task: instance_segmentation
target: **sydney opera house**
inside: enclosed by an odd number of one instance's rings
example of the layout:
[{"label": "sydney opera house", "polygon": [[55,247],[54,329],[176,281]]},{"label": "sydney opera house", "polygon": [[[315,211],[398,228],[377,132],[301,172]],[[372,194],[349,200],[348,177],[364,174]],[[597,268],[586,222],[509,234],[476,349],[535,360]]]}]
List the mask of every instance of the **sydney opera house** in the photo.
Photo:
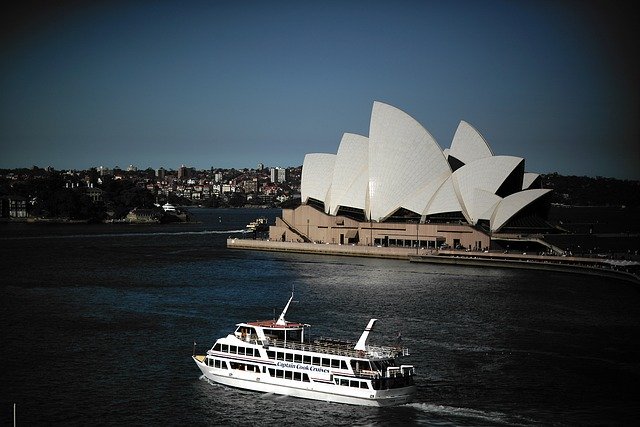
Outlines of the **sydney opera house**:
[{"label": "sydney opera house", "polygon": [[368,137],[345,132],[336,153],[310,153],[304,157],[301,187],[301,205],[295,209],[285,209],[270,231],[270,240],[381,246],[404,246],[428,248],[450,247],[471,250],[486,249],[501,239],[516,239],[549,229],[546,218],[550,190],[541,188],[541,181],[538,174],[525,171],[525,160],[519,157],[504,155],[494,155],[488,143],[474,127],[465,121],[460,122],[449,148],[443,149],[423,126],[403,111],[385,103],[374,102],[372,110]]}]

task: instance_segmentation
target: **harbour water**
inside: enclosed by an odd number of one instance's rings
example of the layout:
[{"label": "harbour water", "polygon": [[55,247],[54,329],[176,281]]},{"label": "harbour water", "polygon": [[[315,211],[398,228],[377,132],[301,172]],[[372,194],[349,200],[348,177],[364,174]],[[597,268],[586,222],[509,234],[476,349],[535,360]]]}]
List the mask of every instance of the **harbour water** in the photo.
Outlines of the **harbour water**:
[{"label": "harbour water", "polygon": [[[242,236],[244,225],[259,216],[276,217],[278,210],[192,209],[198,223],[142,226],[0,224],[0,324],[2,328],[0,396],[0,425],[11,425],[15,403],[17,425],[420,425],[615,425],[636,423],[640,408],[635,392],[640,380],[640,289],[628,283],[560,273],[414,264],[405,261],[230,250],[224,246],[227,236]],[[418,368],[416,402],[393,408],[355,407],[237,390],[205,382],[191,358],[194,348],[203,353],[218,337],[231,331],[237,322],[272,317],[281,311],[294,285],[296,302],[289,310],[288,319],[310,323],[312,335],[356,340],[371,317],[380,318],[370,342],[392,343],[401,331],[403,345],[411,350],[410,362]]]}]

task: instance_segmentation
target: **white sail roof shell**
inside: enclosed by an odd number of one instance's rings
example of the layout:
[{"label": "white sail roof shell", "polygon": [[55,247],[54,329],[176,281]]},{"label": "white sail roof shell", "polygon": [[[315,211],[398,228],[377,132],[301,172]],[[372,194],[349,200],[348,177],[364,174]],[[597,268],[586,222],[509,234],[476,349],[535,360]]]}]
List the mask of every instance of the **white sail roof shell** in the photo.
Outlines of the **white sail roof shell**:
[{"label": "white sail roof shell", "polygon": [[517,192],[506,197],[499,203],[494,212],[490,222],[491,231],[494,232],[498,231],[503,226],[516,214],[530,204],[551,191],[551,189],[533,189]]},{"label": "white sail roof shell", "polygon": [[498,204],[501,202],[502,198],[499,196],[485,190],[475,188],[473,202],[467,205],[470,218],[470,223],[475,224],[480,220],[490,220]]},{"label": "white sail roof shell", "polygon": [[340,206],[347,206],[353,208],[362,209],[366,209],[366,195],[368,188],[368,156],[369,150],[367,137],[355,134],[345,133],[342,138],[337,154],[333,171],[332,183],[329,192],[329,212],[332,216],[336,214]]},{"label": "white sail roof shell", "polygon": [[453,176],[449,175],[439,188],[434,196],[430,199],[426,208],[422,213],[425,216],[451,212],[458,212],[463,210],[453,184]]},{"label": "white sail roof shell", "polygon": [[378,221],[383,220],[404,205],[418,188],[432,189],[430,194],[424,194],[426,200],[430,199],[438,188],[430,183],[434,177],[439,177],[451,170],[441,149],[429,132],[410,116],[397,108],[380,102],[374,102],[371,118],[369,137],[369,204],[367,208],[368,218]]},{"label": "white sail roof shell", "polygon": [[463,214],[471,224],[475,224],[479,218],[479,214],[484,212],[484,208],[491,203],[482,199],[481,193],[477,195],[476,190],[481,190],[494,195],[511,173],[523,160],[522,158],[510,156],[494,156],[477,160],[465,165],[458,169],[453,173],[453,183],[459,199],[462,203],[462,210]]},{"label": "white sail roof shell", "polygon": [[430,201],[436,194],[441,186],[451,175],[451,170],[446,171],[441,173],[440,176],[434,176],[430,178],[429,183],[422,187],[416,189],[412,194],[408,194],[406,201],[401,204],[402,207],[414,212],[421,214],[425,211]]},{"label": "white sail roof shell", "polygon": [[477,160],[494,156],[488,144],[481,134],[470,124],[463,120],[459,124],[457,129],[454,135],[450,149],[447,154],[461,161],[466,164],[468,164]]},{"label": "white sail roof shell", "polygon": [[529,189],[531,185],[539,176],[537,173],[525,172],[523,178],[523,182],[522,189],[524,190]]},{"label": "white sail roof shell", "polygon": [[325,206],[329,201],[327,198],[332,181],[336,156],[335,154],[321,153],[312,153],[305,155],[304,159],[301,180],[301,199],[302,203],[306,203],[309,197],[325,202]]}]

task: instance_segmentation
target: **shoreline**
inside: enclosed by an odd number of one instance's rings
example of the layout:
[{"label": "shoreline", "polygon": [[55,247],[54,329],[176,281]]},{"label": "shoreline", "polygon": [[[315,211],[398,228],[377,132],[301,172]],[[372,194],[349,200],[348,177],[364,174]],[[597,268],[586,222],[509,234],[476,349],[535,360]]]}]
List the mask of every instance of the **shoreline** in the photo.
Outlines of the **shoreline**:
[{"label": "shoreline", "polygon": [[321,244],[297,242],[280,242],[276,241],[229,238],[227,242],[227,249],[272,251],[277,252],[304,253],[322,255],[347,256],[405,260],[409,262],[465,266],[541,270],[592,275],[623,280],[636,284],[640,284],[640,276],[612,268],[611,260],[596,258],[517,254],[496,252],[465,252],[453,250],[418,250],[414,248]]}]

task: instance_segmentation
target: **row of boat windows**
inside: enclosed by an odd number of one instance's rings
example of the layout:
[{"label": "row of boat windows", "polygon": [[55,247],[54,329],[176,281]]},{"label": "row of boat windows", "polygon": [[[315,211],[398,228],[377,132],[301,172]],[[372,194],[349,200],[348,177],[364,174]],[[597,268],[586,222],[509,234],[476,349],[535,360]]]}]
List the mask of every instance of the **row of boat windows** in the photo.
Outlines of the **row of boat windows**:
[{"label": "row of boat windows", "polygon": [[208,366],[223,369],[227,369],[226,363],[225,362],[218,359],[214,359],[208,358],[206,359],[206,363]]},{"label": "row of boat windows", "polygon": [[213,349],[214,351],[218,351],[233,354],[243,355],[255,357],[259,357],[260,355],[258,349],[240,346],[223,344],[216,343]]},{"label": "row of boat windows", "polygon": [[[310,382],[308,374],[273,368],[269,368],[268,372],[271,377],[280,378],[297,381]],[[228,362],[231,369],[247,371],[251,371],[257,373],[261,373],[260,367],[256,365],[238,362]],[[206,363],[209,366],[224,369],[228,369],[225,361],[213,358],[207,358]],[[262,372],[265,373],[265,367],[262,367]]]},{"label": "row of boat windows", "polygon": [[348,369],[345,361],[336,359],[298,354],[279,351],[267,351],[268,359],[285,361],[327,367],[339,369]]},{"label": "row of boat windows", "polygon": [[[238,362],[229,361],[227,366],[227,362],[219,359],[213,358],[206,358],[206,365],[212,367],[223,369],[231,369],[247,371],[252,371],[260,374],[260,367],[256,365]],[[263,370],[264,373],[264,367]]]},{"label": "row of boat windows", "polygon": [[285,370],[280,369],[268,368],[269,376],[277,378],[282,378],[290,380],[306,382],[310,382],[308,374],[304,373],[296,372]]},{"label": "row of boat windows", "polygon": [[335,378],[334,381],[336,385],[352,387],[353,388],[358,388],[367,389],[369,388],[367,383],[363,381],[345,379],[343,378]]},{"label": "row of boat windows", "polygon": [[[348,366],[344,360],[305,355],[279,351],[267,351],[268,358],[272,360],[276,360],[299,363],[346,370]],[[213,350],[233,354],[244,355],[254,357],[260,357],[259,350],[254,348],[216,343]]]},{"label": "row of boat windows", "polygon": [[[254,372],[257,373],[265,373],[265,366],[261,371],[259,366],[240,362],[229,362],[228,367],[226,361],[221,360],[214,358],[207,358],[205,363],[209,366],[222,369],[230,369]],[[372,381],[372,386],[375,390],[405,387],[414,384],[413,376],[407,375],[394,378],[382,379],[377,379]],[[281,369],[270,368],[266,369],[271,377],[304,382],[310,382],[309,376],[305,373],[296,372]],[[368,389],[369,385],[366,382],[352,379],[338,378],[333,378],[336,385],[355,388]]]}]

